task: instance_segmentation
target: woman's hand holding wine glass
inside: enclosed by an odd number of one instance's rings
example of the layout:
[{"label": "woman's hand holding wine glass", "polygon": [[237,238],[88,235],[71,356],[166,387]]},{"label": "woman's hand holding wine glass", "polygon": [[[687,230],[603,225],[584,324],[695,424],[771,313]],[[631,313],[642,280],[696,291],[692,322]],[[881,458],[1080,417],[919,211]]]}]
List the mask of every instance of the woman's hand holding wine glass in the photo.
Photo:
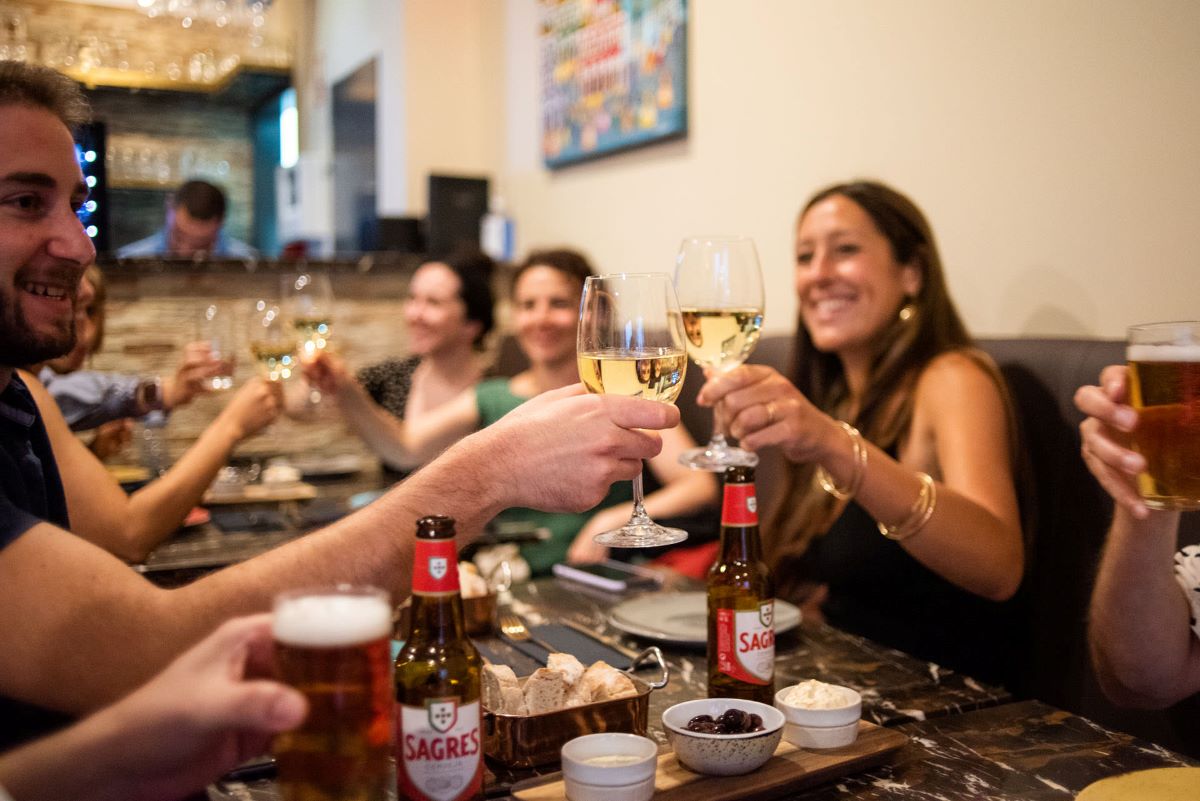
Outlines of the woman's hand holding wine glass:
[{"label": "woman's hand holding wine glass", "polygon": [[[675,285],[680,300],[688,354],[699,367],[728,372],[742,364],[757,345],[763,320],[763,286],[758,257],[753,241],[745,237],[692,237],[684,240],[677,257]],[[714,409],[714,433],[706,446],[688,451],[680,456],[680,462],[694,469],[722,472],[728,466],[755,466],[759,460],[756,454],[730,445],[726,442],[719,411]]]}]

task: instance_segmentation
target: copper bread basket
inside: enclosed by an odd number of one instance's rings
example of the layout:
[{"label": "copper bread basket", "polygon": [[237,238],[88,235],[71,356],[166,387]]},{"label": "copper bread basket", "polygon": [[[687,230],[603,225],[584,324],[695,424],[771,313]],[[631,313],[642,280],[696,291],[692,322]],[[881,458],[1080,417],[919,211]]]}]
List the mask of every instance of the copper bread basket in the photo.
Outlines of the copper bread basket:
[{"label": "copper bread basket", "polygon": [[[645,736],[648,730],[649,693],[667,685],[669,678],[669,669],[659,648],[653,647],[636,654],[627,672],[637,691],[635,695],[561,709],[536,715],[498,714],[484,708],[482,724],[485,754],[489,758],[509,768],[528,768],[559,762],[561,748],[567,741],[586,734],[605,732],[626,732]],[[660,668],[660,675],[655,681],[649,682],[631,673],[641,665],[654,660]]]}]

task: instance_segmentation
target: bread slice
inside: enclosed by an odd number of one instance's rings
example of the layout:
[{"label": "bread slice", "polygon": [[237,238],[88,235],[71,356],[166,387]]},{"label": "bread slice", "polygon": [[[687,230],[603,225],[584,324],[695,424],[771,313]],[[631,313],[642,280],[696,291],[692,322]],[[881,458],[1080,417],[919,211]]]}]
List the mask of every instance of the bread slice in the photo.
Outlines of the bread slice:
[{"label": "bread slice", "polygon": [[503,697],[503,714],[519,715],[523,716],[528,714],[523,692],[520,687],[505,687],[502,689]]},{"label": "bread slice", "polygon": [[523,712],[513,712],[508,709],[512,704],[511,696],[514,692],[523,699],[519,683],[511,667],[506,665],[484,664],[482,671],[482,702],[484,707],[494,712],[512,714],[523,714]]},{"label": "bread slice", "polygon": [[548,654],[547,668],[560,671],[563,675],[569,688],[574,686],[580,679],[585,671],[585,667],[573,654],[557,652]]},{"label": "bread slice", "polygon": [[527,714],[534,715],[555,710],[563,707],[567,691],[567,683],[562,671],[546,668],[539,668],[526,680],[523,690]]}]

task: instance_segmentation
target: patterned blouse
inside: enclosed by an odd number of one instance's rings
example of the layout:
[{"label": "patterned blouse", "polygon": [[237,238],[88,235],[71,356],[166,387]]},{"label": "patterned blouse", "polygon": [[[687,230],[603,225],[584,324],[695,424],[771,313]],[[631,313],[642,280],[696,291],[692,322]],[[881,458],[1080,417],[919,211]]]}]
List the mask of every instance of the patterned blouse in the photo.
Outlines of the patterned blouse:
[{"label": "patterned blouse", "polygon": [[394,358],[361,369],[358,374],[358,380],[374,401],[398,419],[404,419],[406,403],[411,390],[413,375],[420,362],[420,356],[411,356],[402,359]]}]

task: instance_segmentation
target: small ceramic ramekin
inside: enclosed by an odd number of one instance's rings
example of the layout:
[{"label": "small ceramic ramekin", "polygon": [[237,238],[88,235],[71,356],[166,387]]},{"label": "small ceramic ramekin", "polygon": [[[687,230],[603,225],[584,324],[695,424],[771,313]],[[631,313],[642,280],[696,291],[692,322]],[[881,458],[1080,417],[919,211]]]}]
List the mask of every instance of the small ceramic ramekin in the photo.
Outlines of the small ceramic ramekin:
[{"label": "small ceramic ramekin", "polygon": [[580,736],[564,744],[561,750],[562,769],[567,796],[570,801],[649,801],[654,792],[658,748],[654,741],[642,736],[626,733],[609,732]]},{"label": "small ceramic ramekin", "polygon": [[841,747],[853,743],[857,736],[858,724],[861,717],[861,694],[848,687],[833,685],[846,699],[846,704],[830,708],[810,708],[794,705],[784,700],[790,693],[792,686],[776,692],[775,705],[785,717],[783,736],[786,741],[799,747],[818,749]]}]

